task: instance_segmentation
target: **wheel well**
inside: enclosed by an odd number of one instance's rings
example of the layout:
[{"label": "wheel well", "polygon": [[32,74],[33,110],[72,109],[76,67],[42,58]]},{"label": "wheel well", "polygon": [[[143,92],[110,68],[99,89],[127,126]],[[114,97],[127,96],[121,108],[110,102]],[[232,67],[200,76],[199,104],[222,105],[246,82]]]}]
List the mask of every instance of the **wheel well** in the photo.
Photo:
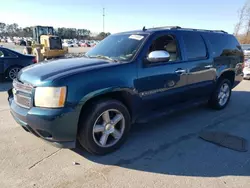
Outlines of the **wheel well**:
[{"label": "wheel well", "polygon": [[232,85],[232,87],[233,87],[235,80],[235,72],[233,71],[227,71],[223,73],[222,73],[220,77],[219,78],[220,81],[221,79],[225,78],[229,79]]},{"label": "wheel well", "polygon": [[126,91],[115,91],[117,92],[112,92],[104,94],[99,95],[90,99],[82,106],[80,116],[81,117],[84,113],[85,115],[84,111],[89,109],[93,104],[95,102],[101,100],[108,100],[112,99],[120,101],[123,105],[127,108],[131,118],[132,118],[133,113],[132,112],[132,101],[130,97],[132,97],[130,93]]}]

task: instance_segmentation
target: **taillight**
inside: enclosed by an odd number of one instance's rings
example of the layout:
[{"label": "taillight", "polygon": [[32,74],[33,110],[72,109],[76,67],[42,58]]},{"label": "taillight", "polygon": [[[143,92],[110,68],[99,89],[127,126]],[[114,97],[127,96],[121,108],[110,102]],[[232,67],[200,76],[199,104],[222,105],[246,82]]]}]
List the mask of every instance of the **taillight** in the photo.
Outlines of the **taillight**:
[{"label": "taillight", "polygon": [[32,60],[33,63],[37,63],[36,57],[35,56]]}]

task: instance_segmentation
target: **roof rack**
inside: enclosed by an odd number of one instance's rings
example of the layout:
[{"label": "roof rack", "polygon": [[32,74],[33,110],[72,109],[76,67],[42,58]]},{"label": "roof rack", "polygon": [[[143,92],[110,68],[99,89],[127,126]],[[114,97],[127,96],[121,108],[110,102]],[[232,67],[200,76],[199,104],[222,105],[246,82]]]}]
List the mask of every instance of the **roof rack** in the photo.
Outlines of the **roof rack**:
[{"label": "roof rack", "polygon": [[[163,26],[159,27],[147,28],[147,30],[150,29],[179,29],[182,27],[176,26]],[[145,31],[145,27],[144,25],[144,29]]]},{"label": "roof rack", "polygon": [[201,29],[187,28],[183,28],[179,26],[166,26],[158,27],[150,28],[146,29],[144,25],[143,31],[145,31],[149,29],[168,29],[175,30],[173,29],[182,30],[187,30],[196,31],[211,32],[228,33],[222,30],[209,30]]},{"label": "roof rack", "polygon": [[185,30],[198,31],[211,32],[215,32],[226,33],[228,33],[222,30],[210,30],[200,29],[188,28],[184,28],[178,27],[180,28],[170,28],[173,29],[181,29]]}]

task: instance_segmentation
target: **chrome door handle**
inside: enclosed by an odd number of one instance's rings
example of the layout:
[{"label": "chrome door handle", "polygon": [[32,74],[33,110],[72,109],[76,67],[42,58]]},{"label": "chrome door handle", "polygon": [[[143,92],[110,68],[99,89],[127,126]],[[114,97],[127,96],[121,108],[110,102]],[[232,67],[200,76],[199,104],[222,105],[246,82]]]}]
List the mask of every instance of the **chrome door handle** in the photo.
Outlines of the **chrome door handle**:
[{"label": "chrome door handle", "polygon": [[209,65],[205,66],[205,68],[212,68],[214,66],[212,65]]},{"label": "chrome door handle", "polygon": [[182,69],[179,69],[174,72],[178,74],[186,73],[186,70]]}]

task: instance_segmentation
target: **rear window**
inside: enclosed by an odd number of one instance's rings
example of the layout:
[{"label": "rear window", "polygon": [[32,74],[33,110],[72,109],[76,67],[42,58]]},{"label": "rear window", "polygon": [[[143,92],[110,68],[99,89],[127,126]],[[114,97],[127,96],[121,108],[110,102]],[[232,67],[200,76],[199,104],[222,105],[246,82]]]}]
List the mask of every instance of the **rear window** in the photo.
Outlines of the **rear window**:
[{"label": "rear window", "polygon": [[59,37],[50,37],[49,41],[50,43],[50,49],[62,49],[62,45],[61,41]]},{"label": "rear window", "polygon": [[240,45],[234,36],[230,35],[220,34],[209,34],[208,37],[208,39],[211,45],[212,49],[212,53],[213,57],[226,56],[236,55],[240,55],[241,57],[242,53],[241,47]]},{"label": "rear window", "polygon": [[202,59],[206,58],[207,54],[207,52],[205,44],[203,39],[200,34],[195,33],[191,32],[189,33],[184,33],[182,37],[183,37],[186,53],[188,60],[195,60]]}]

